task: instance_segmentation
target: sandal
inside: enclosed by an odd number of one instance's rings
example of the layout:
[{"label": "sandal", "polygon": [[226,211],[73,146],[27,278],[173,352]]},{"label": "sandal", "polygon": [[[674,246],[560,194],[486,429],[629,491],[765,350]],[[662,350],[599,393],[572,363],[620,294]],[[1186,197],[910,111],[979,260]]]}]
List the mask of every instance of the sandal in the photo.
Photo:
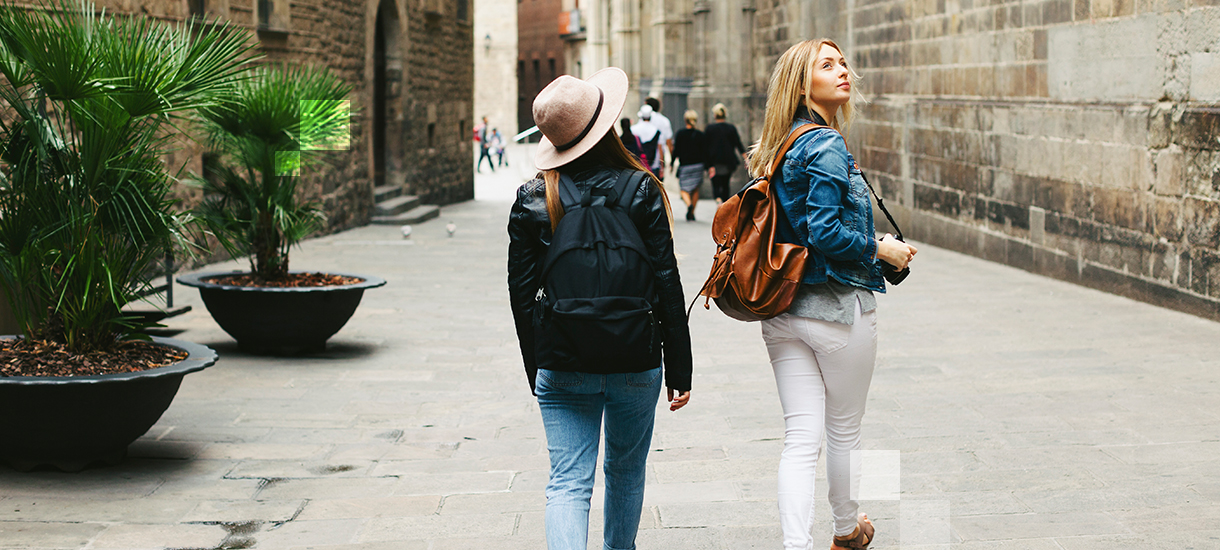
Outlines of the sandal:
[{"label": "sandal", "polygon": [[867,549],[873,541],[875,531],[875,527],[868,520],[866,515],[861,515],[856,528],[851,535],[841,537],[835,536],[832,543],[832,550],[855,549]]}]

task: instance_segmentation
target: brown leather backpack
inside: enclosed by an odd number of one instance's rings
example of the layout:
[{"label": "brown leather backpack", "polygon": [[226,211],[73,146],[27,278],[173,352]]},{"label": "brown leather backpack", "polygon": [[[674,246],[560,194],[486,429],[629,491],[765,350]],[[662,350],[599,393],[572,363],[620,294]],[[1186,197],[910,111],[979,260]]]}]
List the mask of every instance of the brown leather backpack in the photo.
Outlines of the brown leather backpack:
[{"label": "brown leather backpack", "polygon": [[825,125],[805,124],[792,131],[778,152],[768,172],[754,181],[718,207],[712,225],[712,236],[718,246],[709,276],[699,294],[706,297],[704,307],[709,308],[708,299],[714,300],[720,310],[732,318],[744,321],[758,321],[778,316],[788,309],[799,286],[808,252],[803,245],[776,242],[777,223],[783,223],[778,213],[778,201],[771,191],[771,179],[777,172],[787,151],[799,136]]}]

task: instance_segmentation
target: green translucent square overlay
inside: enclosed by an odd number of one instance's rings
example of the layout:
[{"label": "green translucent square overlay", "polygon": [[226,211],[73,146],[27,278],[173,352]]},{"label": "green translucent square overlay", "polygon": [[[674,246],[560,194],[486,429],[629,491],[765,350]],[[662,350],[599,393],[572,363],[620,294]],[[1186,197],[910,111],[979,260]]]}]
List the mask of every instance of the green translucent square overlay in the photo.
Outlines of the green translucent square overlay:
[{"label": "green translucent square overlay", "polygon": [[301,172],[301,151],[280,151],[275,153],[276,173],[281,176],[291,175],[292,176],[299,176]]},{"label": "green translucent square overlay", "polygon": [[301,120],[300,137],[301,151],[328,150],[349,150],[351,145],[350,122],[352,112],[350,100],[301,100],[300,105]]}]

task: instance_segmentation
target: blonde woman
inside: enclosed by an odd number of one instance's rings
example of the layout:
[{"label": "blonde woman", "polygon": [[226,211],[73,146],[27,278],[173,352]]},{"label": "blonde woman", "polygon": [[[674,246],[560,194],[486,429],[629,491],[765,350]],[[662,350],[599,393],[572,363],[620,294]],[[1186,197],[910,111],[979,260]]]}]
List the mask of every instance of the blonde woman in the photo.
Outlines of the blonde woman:
[{"label": "blonde woman", "polygon": [[762,332],[772,364],[786,425],[785,442],[778,473],[778,500],[784,549],[812,549],[814,480],[822,439],[826,437],[828,483],[834,533],[831,549],[867,548],[872,543],[875,528],[850,497],[850,452],[861,448],[860,428],[876,356],[876,292],[886,292],[879,259],[904,269],[917,250],[889,235],[876,239],[868,190],[843,138],[854,115],[852,99],[855,78],[840,48],[832,40],[822,39],[797,43],[779,58],[771,77],[763,130],[749,157],[750,172],[756,176],[768,169],[789,133],[802,124],[815,123],[829,127],[806,133],[795,141],[781,163],[782,178],[772,178],[774,191],[788,223],[779,225],[779,240],[804,245],[809,249],[802,285],[788,312],[763,322]]},{"label": "blonde woman", "polygon": [[699,199],[699,189],[703,182],[704,173],[708,171],[707,162],[707,141],[704,133],[697,129],[698,115],[695,110],[687,110],[684,114],[685,128],[675,134],[673,154],[674,162],[681,166],[676,171],[678,176],[681,198],[687,206],[686,221],[695,221],[695,209]]}]

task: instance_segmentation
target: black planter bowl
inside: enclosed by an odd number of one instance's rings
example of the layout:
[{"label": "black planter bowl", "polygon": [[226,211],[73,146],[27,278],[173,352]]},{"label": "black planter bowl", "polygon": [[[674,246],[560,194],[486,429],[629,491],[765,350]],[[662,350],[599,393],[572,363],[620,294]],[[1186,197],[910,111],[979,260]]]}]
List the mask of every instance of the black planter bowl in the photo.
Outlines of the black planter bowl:
[{"label": "black planter bowl", "polygon": [[208,281],[219,277],[249,274],[245,272],[207,273],[178,276],[178,283],[197,288],[206,307],[219,326],[236,340],[240,349],[249,353],[284,355],[322,352],[325,348],[326,341],[346,324],[360,303],[364,290],[384,286],[386,280],[376,277],[327,271],[326,274],[363,279],[360,283],[338,286],[278,288],[272,287],[252,287],[216,284]]},{"label": "black planter bowl", "polygon": [[154,342],[187,351],[188,358],[172,365],[136,372],[89,376],[57,377],[0,377],[0,418],[5,419],[0,434],[0,461],[18,470],[26,471],[45,464],[70,472],[78,471],[94,463],[117,464],[125,455],[128,445],[147,432],[157,421],[172,402],[185,375],[212,366],[217,360],[216,352],[205,346],[175,339],[154,337]]}]

